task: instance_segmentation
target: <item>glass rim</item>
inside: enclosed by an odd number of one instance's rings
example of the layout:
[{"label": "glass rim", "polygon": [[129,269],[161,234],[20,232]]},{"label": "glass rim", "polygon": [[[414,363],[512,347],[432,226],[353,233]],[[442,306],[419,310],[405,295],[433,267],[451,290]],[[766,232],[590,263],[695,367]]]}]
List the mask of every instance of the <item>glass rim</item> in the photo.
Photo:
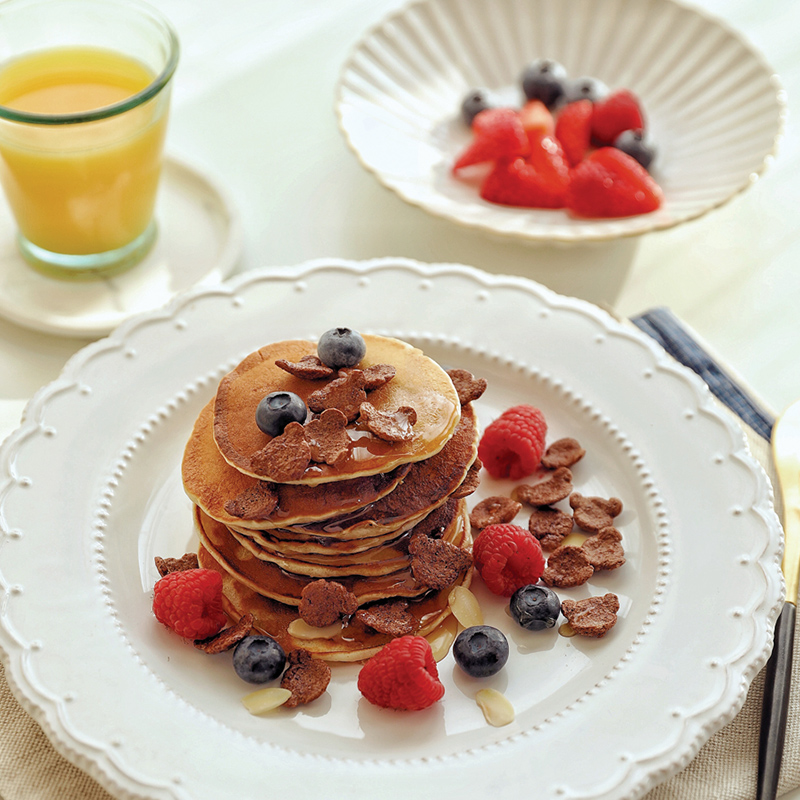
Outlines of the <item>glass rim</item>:
[{"label": "glass rim", "polygon": [[[117,116],[141,105],[161,92],[171,79],[177,67],[180,46],[176,31],[167,18],[156,9],[146,3],[135,0],[126,0],[125,4],[143,11],[161,26],[166,35],[169,56],[164,67],[157,77],[143,89],[127,98],[118,102],[92,110],[62,114],[46,114],[26,112],[0,105],[0,119],[36,125],[62,125],[92,122]],[[4,4],[0,2],[0,11]]]}]

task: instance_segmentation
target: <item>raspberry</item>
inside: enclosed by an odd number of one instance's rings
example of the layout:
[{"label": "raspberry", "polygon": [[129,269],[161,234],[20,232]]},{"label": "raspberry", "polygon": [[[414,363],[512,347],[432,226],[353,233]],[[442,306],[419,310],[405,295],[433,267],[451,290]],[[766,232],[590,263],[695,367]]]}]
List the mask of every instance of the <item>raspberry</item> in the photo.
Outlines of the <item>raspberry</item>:
[{"label": "raspberry", "polygon": [[440,700],[445,690],[439,679],[437,667],[428,641],[422,636],[407,635],[391,641],[385,646],[362,667],[358,677],[358,688],[368,701],[381,707],[403,710],[421,710]]},{"label": "raspberry", "polygon": [[497,419],[488,425],[482,436],[479,444],[478,455],[483,465],[492,477],[518,480],[532,473],[539,466],[544,448],[547,426],[542,412],[533,406],[519,405],[508,409]]},{"label": "raspberry", "polygon": [[630,216],[652,212],[660,207],[663,196],[661,189],[644,168],[632,157],[613,147],[605,147],[593,152],[572,170],[570,185],[566,194],[566,207],[577,215],[589,218]]},{"label": "raspberry", "polygon": [[206,569],[192,569],[167,574],[156,583],[154,589],[153,611],[157,619],[182,637],[190,639],[203,639],[218,633],[225,625],[227,618],[222,608],[222,577],[217,571]]},{"label": "raspberry", "polygon": [[522,587],[537,582],[543,573],[545,566],[545,561],[539,541],[527,531],[513,524],[493,524],[484,529],[475,540],[473,550],[475,564],[485,584],[494,594],[509,597]]},{"label": "raspberry", "polygon": [[501,158],[511,158],[528,153],[529,147],[528,138],[518,112],[509,108],[496,108],[482,111],[475,118],[472,126],[473,140],[459,156],[452,167],[453,172],[472,165]]}]

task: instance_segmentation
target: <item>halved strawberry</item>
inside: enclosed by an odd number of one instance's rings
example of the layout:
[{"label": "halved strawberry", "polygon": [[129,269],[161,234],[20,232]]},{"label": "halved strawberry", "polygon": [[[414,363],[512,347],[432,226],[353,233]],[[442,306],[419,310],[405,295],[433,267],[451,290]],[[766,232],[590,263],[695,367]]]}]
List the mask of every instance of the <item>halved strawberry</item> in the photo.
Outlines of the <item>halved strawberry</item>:
[{"label": "halved strawberry", "polygon": [[538,100],[529,100],[522,108],[519,112],[523,127],[529,139],[533,143],[534,139],[538,137],[547,135],[552,136],[555,131],[555,122],[552,114],[542,101]]},{"label": "halved strawberry", "polygon": [[594,104],[592,119],[592,135],[599,144],[612,144],[618,135],[626,130],[644,130],[645,125],[642,111],[637,97],[630,91],[626,89],[620,89],[608,95],[605,99]]},{"label": "halved strawberry", "polygon": [[496,108],[483,110],[475,118],[472,125],[473,139],[456,160],[452,168],[453,172],[474,164],[527,154],[531,148],[518,111],[510,108]]},{"label": "halved strawberry", "polygon": [[537,139],[527,160],[521,157],[500,160],[481,186],[481,197],[490,202],[506,205],[525,207],[548,208],[562,208],[569,183],[569,168],[560,146],[553,137],[545,136]]},{"label": "halved strawberry", "polygon": [[565,206],[577,215],[590,218],[607,217],[624,217],[652,212],[659,208],[663,200],[663,194],[660,188],[643,167],[630,156],[613,147],[604,147],[593,152],[572,170],[570,182],[565,199]]},{"label": "halved strawberry", "polygon": [[578,164],[583,158],[590,145],[592,125],[593,103],[587,99],[582,99],[568,104],[560,113],[556,122],[555,135],[564,150],[567,159],[572,167]]}]

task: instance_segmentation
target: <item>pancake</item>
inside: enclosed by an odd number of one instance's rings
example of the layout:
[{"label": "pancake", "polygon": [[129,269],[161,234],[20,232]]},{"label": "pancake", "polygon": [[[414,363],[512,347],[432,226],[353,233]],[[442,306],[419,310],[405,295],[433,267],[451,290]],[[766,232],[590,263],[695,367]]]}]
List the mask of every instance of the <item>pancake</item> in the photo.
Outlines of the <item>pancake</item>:
[{"label": "pancake", "polygon": [[[236,580],[201,546],[198,551],[199,567],[216,570],[221,574],[223,581],[223,606],[229,617],[235,621],[248,612],[253,614],[255,629],[276,639],[287,652],[296,648],[307,649],[314,657],[333,662],[354,662],[366,660],[377,652],[394,637],[374,631],[354,619],[339,634],[331,638],[309,639],[295,638],[288,633],[288,627],[298,616],[296,608],[264,597]],[[447,599],[454,585],[469,587],[473,573],[471,569],[463,573],[453,586],[427,595],[421,599],[409,603],[409,610],[419,622],[415,635],[429,636],[435,633],[451,614]]]},{"label": "pancake", "polygon": [[[460,403],[451,379],[442,368],[418,349],[404,342],[387,337],[364,335],[367,351],[358,368],[363,369],[373,365],[388,364],[396,369],[396,377],[367,395],[369,402],[379,410],[392,413],[404,405],[413,408],[416,413],[412,439],[404,442],[388,442],[365,430],[359,430],[353,422],[347,427],[352,447],[343,461],[335,466],[312,462],[299,478],[277,482],[313,485],[388,472],[401,465],[427,459],[441,450],[451,436],[460,416]],[[272,481],[276,475],[258,454],[273,439],[258,428],[255,421],[255,412],[260,400],[273,391],[292,391],[306,401],[311,393],[330,383],[332,379],[308,380],[290,374],[274,364],[277,358],[297,363],[303,356],[316,354],[316,344],[310,341],[292,340],[268,345],[249,355],[221,381],[215,397],[213,435],[222,457],[233,467],[249,476]]]},{"label": "pancake", "polygon": [[251,519],[243,519],[228,512],[225,504],[258,486],[260,480],[235,469],[220,454],[213,437],[214,400],[200,412],[185,448],[182,463],[182,476],[184,488],[191,500],[213,518],[225,524],[247,529],[258,529],[268,526],[285,526],[299,523],[314,522],[357,509],[376,501],[393,490],[409,471],[411,464],[404,464],[385,474],[378,474],[311,486],[295,484],[270,484],[278,494],[278,504],[270,513]]},{"label": "pancake", "polygon": [[459,511],[459,504],[455,500],[445,504],[431,514],[436,519],[431,521],[427,518],[403,533],[393,541],[365,551],[350,555],[333,552],[295,557],[260,547],[254,540],[229,528],[227,528],[237,542],[259,559],[273,564],[290,573],[315,578],[331,578],[337,580],[344,576],[355,575],[366,577],[391,574],[406,568],[409,564],[408,543],[411,536],[419,532],[429,535],[434,526],[441,530],[441,538],[448,542],[455,536],[460,542],[461,534],[459,526],[451,524]]},{"label": "pancake", "polygon": [[[256,558],[253,553],[241,545],[225,526],[209,517],[197,507],[196,511],[197,531],[201,544],[220,565],[239,582],[260,594],[287,605],[299,606],[302,590],[313,578],[292,574],[271,563]],[[338,581],[356,596],[359,606],[392,597],[413,598],[424,594],[429,590],[415,581],[409,565],[391,574],[370,577],[358,576],[344,576]],[[466,551],[472,545],[465,502],[461,499],[458,506],[458,511],[443,537]]]},{"label": "pancake", "polygon": [[327,537],[331,539],[353,539],[378,536],[399,528],[405,523],[413,524],[442,503],[461,485],[477,455],[478,434],[471,405],[466,405],[453,435],[442,450],[427,460],[413,464],[407,475],[394,490],[378,500],[348,513],[318,522],[279,528],[287,533]]}]

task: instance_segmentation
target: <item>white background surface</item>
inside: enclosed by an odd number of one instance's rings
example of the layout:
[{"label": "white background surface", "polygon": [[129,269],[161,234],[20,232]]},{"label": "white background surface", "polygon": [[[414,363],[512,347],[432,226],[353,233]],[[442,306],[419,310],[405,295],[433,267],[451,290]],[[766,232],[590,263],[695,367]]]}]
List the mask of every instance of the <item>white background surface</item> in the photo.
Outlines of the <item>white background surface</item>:
[{"label": "white background surface", "polygon": [[[706,0],[698,5],[728,21],[760,49],[779,74],[788,93],[790,114],[777,159],[757,185],[727,206],[695,222],[638,240],[566,249],[499,243],[428,216],[384,189],[360,167],[339,133],[333,111],[333,94],[340,65],[364,29],[401,4],[398,0],[231,0],[224,4],[207,0],[153,0],[175,23],[184,49],[176,80],[168,149],[204,167],[226,186],[242,212],[246,248],[239,269],[297,263],[313,257],[330,256],[358,259],[388,255],[404,255],[426,261],[456,261],[491,271],[525,275],[558,291],[595,301],[627,316],[660,304],[669,306],[688,323],[774,408],[779,410],[800,395],[800,230],[796,216],[800,203],[800,145],[792,113],[794,97],[800,96],[800,6],[792,0]],[[14,425],[24,401],[58,374],[65,361],[86,342],[30,332],[0,319],[0,432]]]}]

